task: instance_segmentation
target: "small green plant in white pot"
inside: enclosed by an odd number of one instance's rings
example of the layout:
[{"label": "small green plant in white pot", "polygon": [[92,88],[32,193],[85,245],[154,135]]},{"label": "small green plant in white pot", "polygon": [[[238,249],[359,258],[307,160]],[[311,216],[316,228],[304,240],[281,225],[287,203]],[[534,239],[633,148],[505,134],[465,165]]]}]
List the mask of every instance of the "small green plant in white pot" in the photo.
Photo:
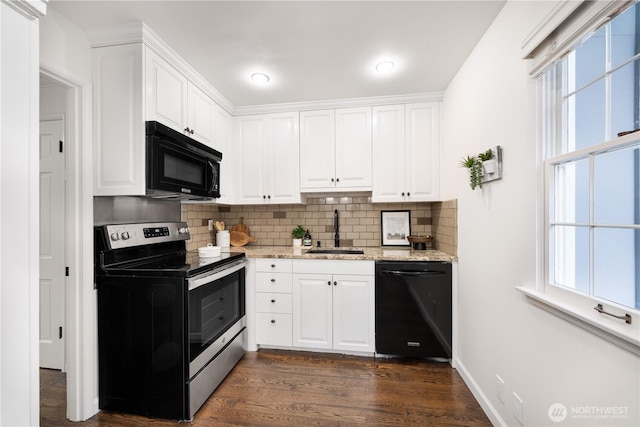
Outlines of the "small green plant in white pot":
[{"label": "small green plant in white pot", "polygon": [[482,185],[485,173],[493,173],[495,170],[495,161],[491,162],[494,157],[493,150],[490,149],[475,156],[468,156],[460,161],[460,166],[464,167],[469,169],[470,183],[471,189],[475,191],[475,188],[482,188]]},{"label": "small green plant in white pot", "polygon": [[297,227],[293,229],[291,233],[293,240],[293,246],[302,246],[302,239],[306,232],[306,230],[300,225],[297,226]]}]

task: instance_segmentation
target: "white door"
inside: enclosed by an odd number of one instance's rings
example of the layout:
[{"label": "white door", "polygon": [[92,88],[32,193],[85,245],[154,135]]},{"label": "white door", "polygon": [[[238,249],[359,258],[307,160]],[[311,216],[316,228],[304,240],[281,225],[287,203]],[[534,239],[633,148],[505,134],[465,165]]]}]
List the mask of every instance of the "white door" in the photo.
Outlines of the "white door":
[{"label": "white door", "polygon": [[334,275],[333,280],[336,285],[333,290],[333,349],[366,352],[375,352],[375,323],[374,308],[375,304],[374,293],[374,276],[339,275]]},{"label": "white door", "polygon": [[313,274],[294,274],[293,279],[293,347],[328,349],[332,349],[332,293],[333,283],[331,275]]},{"label": "white door", "polygon": [[335,115],[334,110],[322,110],[320,111],[304,111],[300,113],[300,188],[305,190],[335,188]]},{"label": "white door", "polygon": [[40,122],[40,367],[63,370],[64,360],[64,339],[63,328],[64,322],[65,244],[65,191],[64,187],[65,161],[60,145],[63,140],[63,124],[62,120]]},{"label": "white door", "polygon": [[372,185],[372,148],[371,107],[358,107],[339,109],[335,110],[335,152],[336,188],[361,188],[370,190]]},{"label": "white door", "polygon": [[269,114],[269,147],[266,153],[269,170],[267,178],[269,182],[268,186],[271,197],[270,202],[275,203],[299,203],[301,199],[299,187],[299,121],[297,113]]}]

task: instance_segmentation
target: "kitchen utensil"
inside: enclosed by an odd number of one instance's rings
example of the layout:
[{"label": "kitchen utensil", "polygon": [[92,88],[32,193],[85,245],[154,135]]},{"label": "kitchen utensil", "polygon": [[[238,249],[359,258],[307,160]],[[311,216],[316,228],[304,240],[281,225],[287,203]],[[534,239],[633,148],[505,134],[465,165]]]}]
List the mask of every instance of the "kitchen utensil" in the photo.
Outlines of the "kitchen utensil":
[{"label": "kitchen utensil", "polygon": [[214,227],[215,227],[217,231],[223,231],[225,229],[225,225],[224,222],[219,221],[215,221],[214,223]]},{"label": "kitchen utensil", "polygon": [[433,243],[433,237],[429,235],[425,236],[413,235],[406,238],[413,246],[414,250],[421,250],[432,249]]},{"label": "kitchen utensil", "polygon": [[245,233],[237,231],[231,231],[230,234],[230,244],[237,247],[246,245],[248,243],[257,241],[257,239],[250,236]]},{"label": "kitchen utensil", "polygon": [[243,217],[240,217],[239,222],[239,223],[233,226],[230,230],[244,233],[248,235],[250,235],[249,227],[243,224]]},{"label": "kitchen utensil", "polygon": [[206,245],[208,246],[198,248],[198,253],[200,257],[205,258],[217,257],[220,256],[221,252],[221,247],[219,246],[214,246],[211,244]]},{"label": "kitchen utensil", "polygon": [[216,235],[216,242],[218,246],[226,248],[230,246],[230,232],[227,230],[219,230]]}]

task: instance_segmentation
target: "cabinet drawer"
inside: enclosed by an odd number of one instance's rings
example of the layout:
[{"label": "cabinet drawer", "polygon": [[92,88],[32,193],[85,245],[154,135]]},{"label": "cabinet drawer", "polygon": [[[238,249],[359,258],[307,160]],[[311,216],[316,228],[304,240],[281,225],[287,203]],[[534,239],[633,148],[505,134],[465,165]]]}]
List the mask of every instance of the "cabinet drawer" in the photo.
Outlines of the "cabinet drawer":
[{"label": "cabinet drawer", "polygon": [[285,346],[290,347],[292,344],[292,314],[282,314],[256,313],[256,343],[259,345],[264,345]]},{"label": "cabinet drawer", "polygon": [[256,292],[263,292],[290,293],[292,292],[292,273],[256,273]]},{"label": "cabinet drawer", "polygon": [[257,258],[256,261],[256,271],[259,272],[292,273],[292,260],[290,259]]},{"label": "cabinet drawer", "polygon": [[256,295],[256,312],[269,313],[273,313],[292,314],[292,294],[272,293],[262,293],[258,292]]}]

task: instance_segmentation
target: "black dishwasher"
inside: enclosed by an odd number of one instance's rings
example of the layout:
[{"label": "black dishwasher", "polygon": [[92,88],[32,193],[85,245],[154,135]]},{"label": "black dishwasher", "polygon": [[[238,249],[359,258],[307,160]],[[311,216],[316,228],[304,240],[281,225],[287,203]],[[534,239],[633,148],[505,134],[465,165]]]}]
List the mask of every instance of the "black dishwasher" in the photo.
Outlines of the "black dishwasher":
[{"label": "black dishwasher", "polygon": [[381,354],[425,358],[452,358],[452,268],[451,263],[432,261],[428,262],[378,261],[375,268],[375,329],[376,353]]}]

